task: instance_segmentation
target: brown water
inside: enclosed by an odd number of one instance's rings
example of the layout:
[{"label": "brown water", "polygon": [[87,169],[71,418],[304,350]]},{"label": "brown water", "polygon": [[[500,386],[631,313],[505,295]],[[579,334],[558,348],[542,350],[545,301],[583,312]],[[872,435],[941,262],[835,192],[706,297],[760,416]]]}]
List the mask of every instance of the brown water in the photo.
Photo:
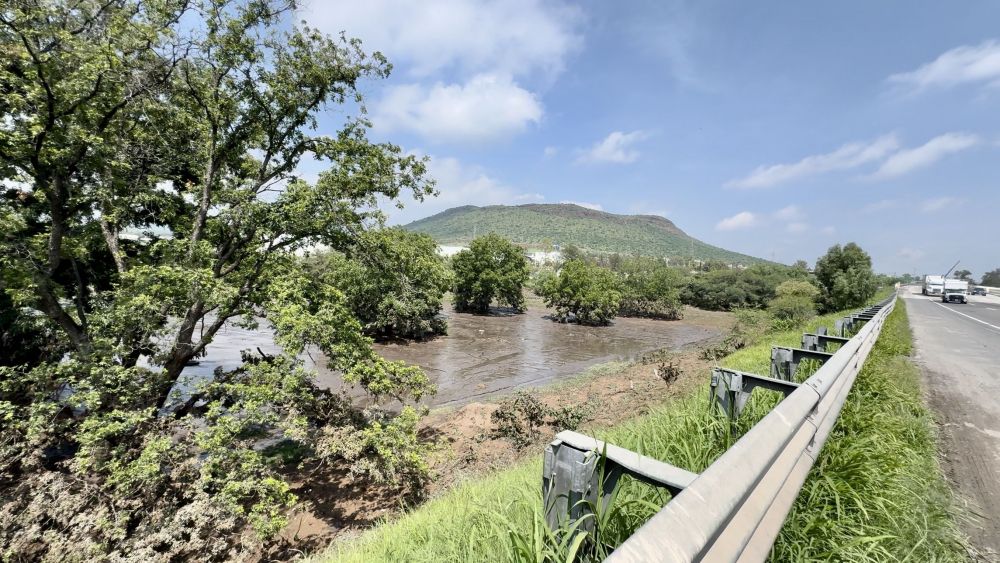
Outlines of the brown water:
[{"label": "brown water", "polygon": [[[622,361],[632,360],[649,351],[662,348],[675,349],[719,335],[719,329],[689,322],[620,318],[609,327],[588,327],[554,322],[546,317],[548,310],[531,307],[525,314],[505,316],[480,316],[448,312],[449,335],[427,341],[398,344],[375,344],[375,350],[389,360],[400,360],[422,367],[437,387],[438,393],[424,401],[430,406],[457,405],[517,389],[536,386],[575,376],[593,365],[617,360]],[[184,374],[198,378],[209,377],[215,367],[234,368],[240,364],[239,350],[259,348],[269,354],[278,350],[269,331],[265,329],[251,331],[232,327],[219,332],[200,365],[187,368]],[[339,374],[326,368],[322,357],[312,353],[305,358],[307,364],[318,370],[318,381],[322,386],[338,389],[344,386]]]}]

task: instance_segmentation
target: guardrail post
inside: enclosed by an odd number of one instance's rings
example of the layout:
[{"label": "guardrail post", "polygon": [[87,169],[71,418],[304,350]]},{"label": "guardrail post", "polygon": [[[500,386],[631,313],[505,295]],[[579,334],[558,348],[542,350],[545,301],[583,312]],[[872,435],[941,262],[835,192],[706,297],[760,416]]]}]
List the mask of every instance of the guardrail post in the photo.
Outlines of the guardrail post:
[{"label": "guardrail post", "polygon": [[777,346],[773,346],[771,354],[771,370],[770,374],[772,378],[788,381],[793,381],[796,372],[799,365],[802,361],[808,359],[824,363],[833,355],[823,351],[801,348],[793,348]]},{"label": "guardrail post", "polygon": [[[546,521],[550,529],[557,530],[567,521],[572,522],[592,512],[590,507],[596,504],[601,483],[598,468],[598,456],[591,452],[578,449],[558,439],[546,446],[543,463],[543,497]],[[613,488],[618,476],[606,475],[604,486]],[[592,530],[593,520],[589,519],[582,523],[581,530]]]},{"label": "guardrail post", "polygon": [[742,373],[714,368],[711,377],[711,385],[712,403],[733,419],[740,415],[750,394],[743,392]]}]

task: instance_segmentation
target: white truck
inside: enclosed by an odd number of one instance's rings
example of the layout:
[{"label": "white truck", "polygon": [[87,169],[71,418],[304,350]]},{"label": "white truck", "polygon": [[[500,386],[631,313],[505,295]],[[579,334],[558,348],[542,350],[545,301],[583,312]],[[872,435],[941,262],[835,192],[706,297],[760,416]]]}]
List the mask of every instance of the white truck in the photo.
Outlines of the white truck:
[{"label": "white truck", "polygon": [[944,276],[938,275],[925,275],[922,287],[922,295],[942,295],[944,292]]},{"label": "white truck", "polygon": [[948,302],[966,304],[967,300],[968,287],[969,285],[968,281],[956,279],[944,279],[943,293],[941,295],[942,302]]}]

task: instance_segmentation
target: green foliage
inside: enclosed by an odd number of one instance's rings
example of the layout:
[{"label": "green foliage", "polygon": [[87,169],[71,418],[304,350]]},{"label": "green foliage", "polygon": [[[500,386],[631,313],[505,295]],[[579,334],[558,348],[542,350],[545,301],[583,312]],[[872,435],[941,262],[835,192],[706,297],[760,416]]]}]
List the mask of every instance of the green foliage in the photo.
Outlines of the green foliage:
[{"label": "green foliage", "polygon": [[622,294],[619,315],[631,317],[644,317],[675,320],[682,318],[681,291],[686,281],[683,273],[677,269],[669,267],[661,261],[655,259],[631,258],[618,260],[617,270],[621,279],[620,287]]},{"label": "green foliage", "polygon": [[[424,160],[407,155],[396,145],[368,141],[366,119],[347,116],[333,137],[314,135],[318,113],[330,106],[364,107],[357,81],[387,77],[389,65],[381,55],[365,55],[357,41],[287,24],[295,4],[281,0],[78,1],[8,2],[0,12],[0,112],[5,120],[0,129],[0,306],[3,346],[25,346],[0,372],[0,542],[8,559],[233,560],[249,542],[248,526],[266,540],[280,529],[293,496],[274,460],[260,451],[268,439],[288,440],[369,478],[419,483],[426,473],[413,408],[394,416],[380,407],[384,400],[411,401],[433,391],[422,370],[378,357],[344,293],[327,281],[306,275],[297,255],[320,244],[349,257],[367,243],[409,275],[441,274],[423,261],[429,242],[389,233],[364,233],[384,220],[377,204],[410,194],[418,200],[433,193]],[[254,325],[264,319],[272,325],[284,352],[274,357],[245,356],[242,366],[196,382],[184,370],[228,324]],[[320,389],[296,358],[307,346],[319,348],[346,380],[370,395],[375,404],[362,413],[344,396]],[[375,314],[421,316],[431,308],[441,280],[425,280],[437,289],[410,293]],[[302,158],[313,158],[328,166],[313,183],[293,174]],[[313,447],[337,433],[351,438],[350,449]]]},{"label": "green foliage", "polygon": [[990,287],[1000,287],[1000,268],[984,273],[980,283],[982,285]]},{"label": "green foliage", "polygon": [[838,244],[830,248],[826,254],[816,261],[815,275],[823,292],[822,297],[823,310],[830,311],[859,307],[871,298],[877,290],[877,283],[872,269],[870,256],[855,243],[848,243],[842,247]]},{"label": "green foliage", "polygon": [[555,319],[564,322],[569,320],[586,325],[607,325],[614,319],[620,307],[621,297],[618,280],[614,273],[607,269],[581,260],[571,260],[563,264],[556,276],[548,280],[542,289],[542,293],[546,306],[555,308]]},{"label": "green foliage", "polygon": [[693,277],[683,291],[682,295],[684,303],[700,308],[712,310],[732,310],[747,307],[762,307],[774,296],[774,288],[766,278],[751,272],[727,269],[713,271]]},{"label": "green foliage", "polygon": [[775,318],[788,323],[792,326],[799,324],[816,315],[816,300],[820,294],[819,289],[809,282],[798,280],[788,280],[780,284],[776,289],[776,297],[768,304],[768,309]]},{"label": "green foliage", "polygon": [[492,233],[473,240],[468,249],[463,250],[454,256],[452,263],[455,279],[454,293],[456,310],[484,314],[488,313],[490,305],[495,301],[501,306],[509,307],[520,313],[524,308],[524,298],[521,291],[529,276],[528,263],[523,249],[514,245],[509,240]]},{"label": "green foliage", "polygon": [[675,258],[709,260],[713,259],[725,264],[755,264],[763,260],[716,247],[690,237],[665,218],[647,215],[618,215],[567,204],[530,204],[515,206],[495,205],[486,207],[464,206],[451,209],[404,226],[409,230],[427,233],[441,244],[467,244],[473,232],[495,232],[516,243],[531,248],[545,248],[548,243],[560,244],[566,260],[581,258],[574,250],[586,250],[592,252],[634,254],[661,258],[670,257],[673,264]]},{"label": "green foliage", "polygon": [[338,288],[345,294],[353,314],[361,323],[366,334],[382,338],[421,338],[433,334],[444,334],[447,329],[446,321],[439,317],[443,295],[452,285],[450,271],[444,261],[436,252],[436,243],[427,235],[408,232],[398,228],[365,231],[348,243],[343,253],[327,251],[305,259],[305,266],[312,276]]}]

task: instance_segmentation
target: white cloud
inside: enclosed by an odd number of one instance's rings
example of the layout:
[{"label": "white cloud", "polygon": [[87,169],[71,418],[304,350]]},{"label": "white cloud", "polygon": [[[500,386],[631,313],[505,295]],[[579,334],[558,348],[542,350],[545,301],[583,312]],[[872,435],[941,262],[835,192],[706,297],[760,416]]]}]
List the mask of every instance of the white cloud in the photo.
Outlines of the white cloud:
[{"label": "white cloud", "polygon": [[822,234],[827,235],[831,235],[835,234],[836,230],[835,227],[831,226],[825,226],[821,231]]},{"label": "white cloud", "polygon": [[899,250],[897,254],[901,257],[905,259],[912,260],[916,260],[922,258],[925,254],[922,250],[909,248],[910,247],[904,247]]},{"label": "white cloud", "polygon": [[874,213],[885,210],[892,209],[898,206],[898,202],[895,200],[889,199],[885,199],[867,204],[861,208],[861,213]]},{"label": "white cloud", "polygon": [[603,211],[603,207],[599,204],[594,203],[575,201],[567,200],[563,200],[558,203],[565,204],[570,204],[575,205],[589,209],[599,211]]},{"label": "white cloud", "polygon": [[774,217],[779,220],[790,221],[794,221],[803,217],[804,215],[800,208],[795,205],[789,205],[773,213]]},{"label": "white cloud", "polygon": [[764,188],[806,177],[833,171],[851,169],[873,161],[881,160],[897,149],[899,144],[895,135],[889,134],[868,142],[856,142],[845,144],[833,152],[809,156],[795,163],[760,166],[746,177],[728,182],[725,186],[736,188]]},{"label": "white cloud", "polygon": [[490,176],[481,167],[466,165],[454,158],[431,158],[428,167],[429,175],[437,181],[438,197],[428,197],[422,203],[410,200],[404,201],[405,207],[401,210],[389,205],[382,206],[392,224],[404,224],[460,205],[494,205],[503,204],[510,205],[542,202],[545,198],[541,194],[521,191]]},{"label": "white cloud", "polygon": [[632,148],[635,143],[648,138],[649,134],[644,131],[638,130],[627,133],[615,131],[588,149],[582,152],[577,161],[582,162],[599,162],[618,163],[622,164],[635,162],[640,157],[640,152]]},{"label": "white cloud", "polygon": [[953,132],[944,134],[934,138],[923,145],[912,149],[902,150],[889,157],[871,178],[888,178],[900,176],[916,169],[930,165],[947,155],[965,150],[979,144],[979,137],[970,134]]},{"label": "white cloud", "polygon": [[482,142],[507,137],[525,130],[530,124],[539,122],[543,114],[542,105],[534,94],[516,84],[510,76],[479,74],[462,85],[437,83],[429,89],[417,83],[392,87],[375,106],[372,119],[376,127],[384,131],[405,130],[419,134],[432,141],[461,141]]},{"label": "white cloud", "polygon": [[928,199],[922,202],[921,206],[921,210],[926,213],[930,213],[938,211],[950,206],[960,203],[963,200],[948,196],[943,196],[941,197]]},{"label": "white cloud", "polygon": [[913,71],[895,74],[888,77],[888,82],[913,91],[920,91],[933,87],[948,87],[968,83],[989,83],[996,84],[1000,79],[1000,43],[996,40],[989,40],[975,46],[965,45],[950,50],[942,54],[933,61],[923,65]]},{"label": "white cloud", "polygon": [[742,229],[752,227],[758,223],[758,219],[756,215],[748,211],[743,211],[731,217],[726,218],[717,223],[716,228],[717,230],[726,231]]},{"label": "white cloud", "polygon": [[581,47],[582,39],[576,28],[583,20],[581,9],[559,0],[513,0],[498,2],[487,0],[426,0],[419,2],[404,0],[311,0],[298,14],[301,19],[325,32],[335,34],[345,30],[348,36],[361,38],[367,51],[381,51],[395,64],[414,76],[425,77],[441,71],[472,73],[487,71],[521,75],[532,73],[554,74],[561,70],[568,55]]},{"label": "white cloud", "polygon": [[808,228],[808,224],[801,222],[792,222],[787,225],[786,230],[790,233],[800,233],[805,232]]},{"label": "white cloud", "polygon": [[548,146],[544,148],[543,153],[544,157],[549,158],[553,157],[559,153],[559,148],[554,146]]}]

